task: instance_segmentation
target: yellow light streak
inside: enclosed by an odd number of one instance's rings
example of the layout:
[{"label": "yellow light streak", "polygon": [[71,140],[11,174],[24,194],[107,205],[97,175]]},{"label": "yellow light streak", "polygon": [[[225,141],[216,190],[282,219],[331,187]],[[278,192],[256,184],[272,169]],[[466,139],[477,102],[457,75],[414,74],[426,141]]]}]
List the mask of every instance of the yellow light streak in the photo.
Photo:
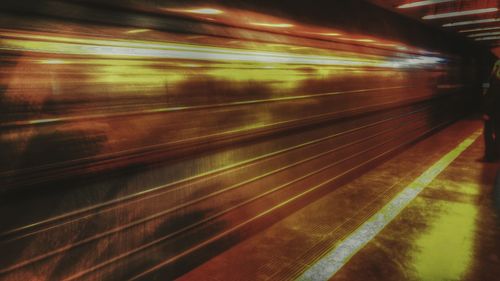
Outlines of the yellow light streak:
[{"label": "yellow light streak", "polygon": [[252,25],[259,26],[267,27],[284,28],[289,28],[294,26],[293,24],[285,23],[268,23],[254,22],[249,23]]},{"label": "yellow light streak", "polygon": [[60,120],[60,118],[51,118],[49,119],[42,119],[34,120],[30,120],[29,123],[35,125],[35,124],[39,124],[55,122]]},{"label": "yellow light streak", "polygon": [[152,31],[149,29],[134,29],[132,30],[127,31],[124,33],[131,34],[142,33]]},{"label": "yellow light streak", "polygon": [[365,42],[369,43],[374,42],[376,41],[372,39],[361,38],[363,39],[349,38],[341,37],[343,38],[339,38],[337,39],[348,41]]},{"label": "yellow light streak", "polygon": [[47,59],[43,60],[39,60],[38,62],[41,64],[67,64],[68,62],[64,60],[60,59]]},{"label": "yellow light streak", "polygon": [[343,34],[339,33],[317,33],[315,34],[326,36],[340,36]]},{"label": "yellow light streak", "polygon": [[374,43],[373,45],[379,46],[390,47],[397,47],[399,46],[395,44],[385,43]]},{"label": "yellow light streak", "polygon": [[328,65],[378,66],[383,60],[382,59],[364,58],[360,55],[353,57],[331,55],[331,56],[262,51],[235,49],[177,43],[161,43],[140,41],[109,40],[73,38],[33,34],[5,32],[0,32],[1,36],[14,39],[3,39],[0,43],[0,49],[7,50],[37,52],[56,54],[77,55],[88,55],[112,57],[183,59],[196,60],[264,63]]}]

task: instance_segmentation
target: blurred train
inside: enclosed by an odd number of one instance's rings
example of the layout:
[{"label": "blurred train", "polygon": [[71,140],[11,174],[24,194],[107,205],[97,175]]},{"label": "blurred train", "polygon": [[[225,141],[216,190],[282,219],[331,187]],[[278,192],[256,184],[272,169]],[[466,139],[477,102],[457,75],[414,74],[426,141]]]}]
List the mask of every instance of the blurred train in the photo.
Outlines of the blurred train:
[{"label": "blurred train", "polygon": [[[342,22],[329,24],[290,17],[284,4],[235,1],[129,1],[2,1],[0,12],[0,280],[164,280],[176,277],[221,251],[367,170],[423,137],[463,116],[475,102],[478,90],[477,57],[463,55],[458,47],[427,48],[429,42],[423,39],[417,44],[350,28],[346,23],[356,7],[364,7],[357,12],[379,15],[387,23],[370,29],[386,29],[388,25],[401,34],[406,32],[402,20],[362,1],[353,1]],[[346,7],[345,1],[318,1],[318,7]]]}]

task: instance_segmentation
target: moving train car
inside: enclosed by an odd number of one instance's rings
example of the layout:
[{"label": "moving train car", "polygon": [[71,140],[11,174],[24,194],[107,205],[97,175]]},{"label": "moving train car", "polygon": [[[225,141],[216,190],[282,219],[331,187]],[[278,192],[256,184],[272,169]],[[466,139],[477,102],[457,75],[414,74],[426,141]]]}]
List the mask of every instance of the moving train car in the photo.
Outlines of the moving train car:
[{"label": "moving train car", "polygon": [[468,55],[474,47],[454,37],[440,38],[428,29],[409,36],[416,25],[363,1],[319,1],[298,17],[302,5],[263,1],[43,1],[2,1],[0,12],[0,201],[0,280],[111,280],[173,278],[353,178],[466,113],[466,105],[476,102],[480,82],[477,66],[479,58]]}]

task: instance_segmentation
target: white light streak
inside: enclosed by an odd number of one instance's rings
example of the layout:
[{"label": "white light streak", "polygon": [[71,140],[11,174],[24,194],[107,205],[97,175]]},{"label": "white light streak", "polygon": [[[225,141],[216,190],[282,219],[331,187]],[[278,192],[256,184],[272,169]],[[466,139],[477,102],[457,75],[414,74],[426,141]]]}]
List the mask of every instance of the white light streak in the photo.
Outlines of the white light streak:
[{"label": "white light streak", "polygon": [[460,33],[475,32],[487,31],[491,30],[495,30],[500,29],[500,26],[496,26],[494,27],[489,27],[479,28],[471,29],[461,30],[459,31]]},{"label": "white light streak", "polygon": [[483,41],[496,40],[500,40],[500,36],[491,36],[489,37],[484,37],[474,39],[477,41]]},{"label": "white light streak", "polygon": [[498,11],[498,8],[486,8],[482,9],[470,10],[451,12],[447,13],[436,14],[423,16],[422,19],[427,20],[445,18],[462,16],[469,15],[481,14],[486,13],[490,13]]},{"label": "white light streak", "polygon": [[500,31],[496,32],[489,32],[473,34],[468,35],[468,37],[472,37],[472,38],[476,37],[480,37],[491,36],[500,35]]},{"label": "white light streak", "polygon": [[423,6],[432,5],[445,2],[457,1],[455,0],[429,0],[425,1],[420,1],[404,4],[397,7],[401,9],[410,8],[419,7]]},{"label": "white light streak", "polygon": [[212,15],[221,14],[224,12],[222,11],[217,9],[209,8],[200,8],[196,9],[189,9],[183,10],[184,12],[189,13],[197,14]]},{"label": "white light streak", "polygon": [[500,22],[500,18],[491,18],[489,19],[474,20],[448,23],[441,26],[445,27],[449,27],[467,25],[476,24],[489,23],[496,22]]},{"label": "white light streak", "polygon": [[205,7],[201,7],[203,8],[199,8],[179,9],[169,8],[165,8],[163,9],[170,12],[181,13],[195,14],[204,15],[216,15],[224,13],[224,11],[217,9]]}]

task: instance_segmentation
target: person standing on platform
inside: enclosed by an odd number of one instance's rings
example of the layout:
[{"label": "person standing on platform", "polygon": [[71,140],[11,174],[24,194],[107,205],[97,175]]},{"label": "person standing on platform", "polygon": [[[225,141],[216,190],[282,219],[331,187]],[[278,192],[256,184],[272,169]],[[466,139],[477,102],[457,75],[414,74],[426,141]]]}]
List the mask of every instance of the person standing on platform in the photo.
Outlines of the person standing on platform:
[{"label": "person standing on platform", "polygon": [[500,155],[500,60],[497,60],[490,75],[489,82],[489,87],[484,91],[483,98],[483,109],[484,131],[485,150],[484,161],[491,162],[498,160]]}]

